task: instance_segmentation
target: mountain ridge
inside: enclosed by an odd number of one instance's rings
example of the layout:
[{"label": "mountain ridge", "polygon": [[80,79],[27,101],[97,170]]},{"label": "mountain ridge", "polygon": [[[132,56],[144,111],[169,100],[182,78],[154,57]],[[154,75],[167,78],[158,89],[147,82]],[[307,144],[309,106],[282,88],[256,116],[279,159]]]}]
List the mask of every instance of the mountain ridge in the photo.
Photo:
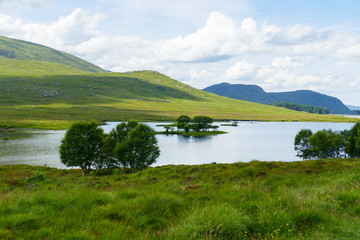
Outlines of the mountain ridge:
[{"label": "mountain ridge", "polygon": [[276,102],[284,102],[321,107],[324,107],[335,114],[351,114],[351,110],[349,109],[337,98],[309,90],[301,90],[285,92],[266,92],[260,87],[256,85],[237,84],[223,83],[219,83],[221,84],[216,84],[203,89],[204,91],[213,93],[218,95],[232,98],[242,100],[271,105]]}]

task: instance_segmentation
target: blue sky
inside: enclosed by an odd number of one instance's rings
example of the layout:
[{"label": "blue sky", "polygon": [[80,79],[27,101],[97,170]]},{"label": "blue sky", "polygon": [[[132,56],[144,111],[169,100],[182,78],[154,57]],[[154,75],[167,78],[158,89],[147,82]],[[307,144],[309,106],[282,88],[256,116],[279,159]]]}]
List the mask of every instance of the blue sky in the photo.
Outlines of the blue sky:
[{"label": "blue sky", "polygon": [[256,84],[268,91],[290,91],[300,89],[309,89],[340,98],[345,104],[360,105],[360,74],[359,70],[360,58],[360,18],[357,13],[360,8],[360,1],[321,0],[317,1],[303,0],[186,0],[179,1],[149,0],[0,0],[0,35],[36,42],[74,54],[109,70],[116,71],[126,71],[148,69],[159,71],[192,86],[199,88],[222,82]]}]

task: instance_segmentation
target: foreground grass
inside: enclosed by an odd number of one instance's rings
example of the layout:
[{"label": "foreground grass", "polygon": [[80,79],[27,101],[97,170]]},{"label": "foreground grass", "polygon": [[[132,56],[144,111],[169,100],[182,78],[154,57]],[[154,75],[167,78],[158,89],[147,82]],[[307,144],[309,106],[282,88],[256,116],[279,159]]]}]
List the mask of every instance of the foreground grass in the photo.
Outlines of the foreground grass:
[{"label": "foreground grass", "polygon": [[258,162],[227,164],[216,164],[193,166],[167,166],[150,168],[142,172],[124,175],[116,171],[110,176],[98,177],[94,176],[82,177],[79,170],[64,170],[20,165],[0,166],[0,189],[2,193],[0,199],[0,239],[7,239],[360,239],[360,161],[353,159],[345,160],[323,160],[285,163],[281,162]]}]

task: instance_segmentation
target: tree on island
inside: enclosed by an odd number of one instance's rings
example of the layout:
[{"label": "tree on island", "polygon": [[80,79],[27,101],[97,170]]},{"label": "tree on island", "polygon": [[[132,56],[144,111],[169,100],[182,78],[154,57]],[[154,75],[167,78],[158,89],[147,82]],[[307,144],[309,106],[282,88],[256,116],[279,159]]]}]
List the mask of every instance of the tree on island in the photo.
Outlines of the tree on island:
[{"label": "tree on island", "polygon": [[202,131],[200,130],[206,131],[210,128],[212,123],[213,123],[213,119],[211,117],[205,116],[195,116],[193,119],[195,125],[196,125],[195,129],[198,131]]},{"label": "tree on island", "polygon": [[176,122],[177,120],[177,128],[180,129],[184,129],[186,125],[190,123],[193,120],[188,116],[184,115],[180,115],[177,119]]},{"label": "tree on island", "polygon": [[60,158],[62,163],[69,167],[80,167],[82,171],[83,175],[89,174],[92,169],[92,166],[97,163],[99,164],[102,160],[102,153],[101,149],[103,145],[104,134],[102,129],[98,127],[98,123],[94,122],[80,122],[72,124],[70,129],[66,132],[65,137],[62,139],[60,147]]}]

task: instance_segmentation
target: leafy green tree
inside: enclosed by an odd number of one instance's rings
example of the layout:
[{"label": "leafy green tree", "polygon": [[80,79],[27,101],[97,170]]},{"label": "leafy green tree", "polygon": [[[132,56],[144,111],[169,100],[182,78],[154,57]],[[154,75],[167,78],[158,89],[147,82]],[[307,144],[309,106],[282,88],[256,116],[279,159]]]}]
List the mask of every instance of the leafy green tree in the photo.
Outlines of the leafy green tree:
[{"label": "leafy green tree", "polygon": [[317,131],[316,133],[309,137],[309,142],[311,146],[311,150],[316,157],[319,158],[330,158],[334,157],[334,153],[333,149],[335,148],[333,139],[331,138],[335,135],[325,130],[320,130],[322,131]]},{"label": "leafy green tree", "polygon": [[211,117],[205,116],[196,116],[192,119],[194,120],[194,124],[198,126],[194,129],[197,129],[197,131],[204,130],[202,131],[207,131],[210,127],[213,122],[213,119]]},{"label": "leafy green tree", "polygon": [[144,169],[154,163],[155,163],[160,154],[159,148],[157,145],[157,141],[154,130],[150,127],[144,124],[140,124],[130,132],[128,137],[115,148],[115,155],[123,162],[123,166],[130,166],[131,168],[135,168]]},{"label": "leafy green tree", "polygon": [[184,129],[185,125],[189,124],[192,121],[190,117],[185,115],[181,115],[177,118],[176,122],[177,120],[177,128],[180,129]]},{"label": "leafy green tree", "polygon": [[106,151],[111,157],[115,159],[116,165],[119,169],[122,168],[124,169],[124,172],[126,172],[126,168],[130,165],[127,161],[128,158],[124,157],[120,150],[120,149],[125,146],[121,145],[128,137],[131,131],[137,127],[138,126],[138,122],[134,121],[130,121],[128,122],[123,122],[119,124],[113,129],[110,132],[107,141],[105,142],[105,146],[107,147]]},{"label": "leafy green tree", "polygon": [[102,158],[102,154],[101,149],[103,144],[103,140],[104,134],[102,129],[98,127],[98,123],[94,122],[78,122],[73,124],[67,132],[61,142],[60,149],[60,158],[62,163],[69,167],[81,167],[83,175],[89,174],[92,169],[92,166],[97,165],[101,165]]},{"label": "leafy green tree", "polygon": [[187,134],[191,128],[191,124],[187,124],[184,126],[184,130]]},{"label": "leafy green tree", "polygon": [[[108,171],[118,166],[117,160],[115,156],[113,151],[116,145],[116,143],[115,139],[110,136],[110,134],[104,134],[103,143],[102,150],[101,148],[102,154],[103,164],[106,169],[108,169]],[[100,174],[101,176],[101,171]]]},{"label": "leafy green tree", "polygon": [[110,137],[114,139],[115,139],[116,143],[121,143],[129,134],[138,124],[138,122],[134,121],[130,121],[128,122],[123,122],[117,125],[110,133]]},{"label": "leafy green tree", "polygon": [[360,158],[360,122],[357,122],[352,128],[349,133],[349,137],[348,137],[345,150],[348,155],[353,158]]},{"label": "leafy green tree", "polygon": [[295,142],[294,143],[296,152],[297,150],[297,155],[295,155],[304,159],[310,159],[312,156],[311,147],[309,141],[309,136],[310,138],[313,134],[311,130],[309,129],[303,129],[299,131],[295,138]]}]

